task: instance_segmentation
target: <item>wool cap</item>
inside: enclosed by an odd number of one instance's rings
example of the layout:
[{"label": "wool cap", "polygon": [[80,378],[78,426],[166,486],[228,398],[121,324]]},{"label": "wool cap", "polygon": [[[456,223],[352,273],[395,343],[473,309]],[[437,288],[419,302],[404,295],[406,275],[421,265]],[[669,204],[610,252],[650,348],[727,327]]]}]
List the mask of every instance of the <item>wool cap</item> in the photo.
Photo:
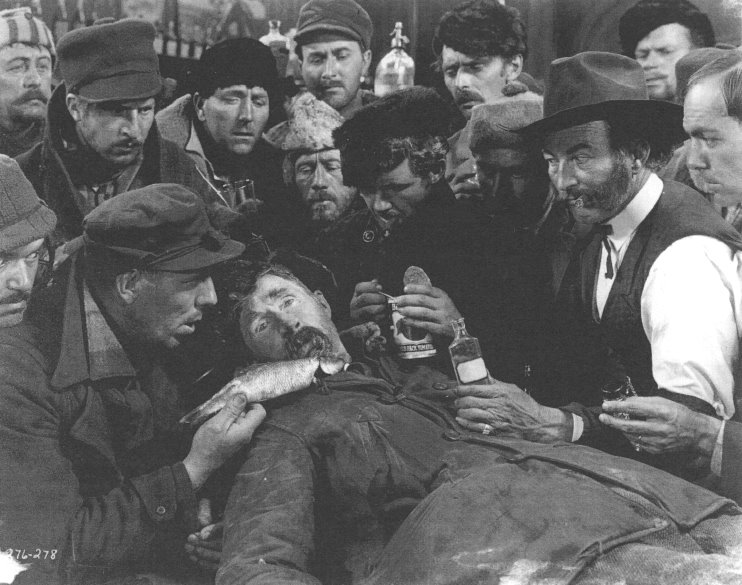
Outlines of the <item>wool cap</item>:
[{"label": "wool cap", "polygon": [[271,100],[278,102],[279,79],[274,56],[270,48],[259,41],[251,38],[226,39],[205,50],[196,66],[189,73],[189,89],[193,92],[197,92],[204,97],[209,97],[219,88],[243,84],[249,87],[261,87],[267,91]]},{"label": "wool cap", "polygon": [[334,33],[359,42],[362,51],[369,50],[373,31],[373,26],[369,13],[353,0],[311,0],[301,7],[297,24],[297,31],[294,38],[297,44],[297,49],[303,44],[309,43],[308,37],[315,34],[326,33]]},{"label": "wool cap", "polygon": [[134,100],[153,97],[159,93],[162,86],[157,55],[153,45],[156,30],[151,23],[138,19],[124,19],[113,22],[103,22],[70,31],[59,40],[57,47],[59,72],[68,90],[94,102]]},{"label": "wool cap", "polygon": [[514,97],[491,104],[483,104],[474,108],[469,123],[471,129],[470,148],[471,152],[480,152],[487,149],[504,148],[522,149],[526,147],[526,139],[517,131],[543,118],[543,101],[539,96],[528,99],[521,99]]},{"label": "wool cap", "polygon": [[23,173],[15,160],[5,155],[0,155],[0,252],[7,251],[27,245],[50,234],[56,225],[56,216],[37,195],[32,185]]},{"label": "wool cap", "polygon": [[287,122],[288,130],[280,147],[283,151],[297,151],[314,152],[334,148],[332,132],[344,122],[344,118],[333,108],[309,92],[305,92],[296,97],[289,113],[289,118]]},{"label": "wool cap", "polygon": [[0,48],[16,43],[21,43],[41,46],[47,48],[52,56],[56,54],[52,33],[43,21],[33,16],[29,7],[10,9],[0,11]]},{"label": "wool cap", "polygon": [[184,186],[173,184],[155,184],[123,193],[104,202],[83,219],[84,241],[86,249],[104,249],[125,258],[139,268],[156,271],[189,272],[201,270],[238,256],[244,251],[244,245],[229,238],[211,226],[204,203],[198,196]]}]

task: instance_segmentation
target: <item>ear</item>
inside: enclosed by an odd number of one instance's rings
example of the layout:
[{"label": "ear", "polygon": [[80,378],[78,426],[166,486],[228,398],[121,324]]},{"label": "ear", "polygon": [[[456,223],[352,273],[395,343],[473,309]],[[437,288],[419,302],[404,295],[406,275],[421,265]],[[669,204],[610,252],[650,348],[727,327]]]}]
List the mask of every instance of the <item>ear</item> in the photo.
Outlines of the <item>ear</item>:
[{"label": "ear", "polygon": [[363,63],[362,76],[367,78],[369,73],[369,69],[372,59],[372,50],[368,50],[362,53],[362,59]]},{"label": "ear", "polygon": [[631,169],[634,174],[638,173],[643,168],[644,168],[651,152],[651,148],[649,144],[646,140],[637,140],[631,143]]},{"label": "ear", "polygon": [[134,269],[116,276],[115,281],[115,289],[118,296],[124,304],[129,305],[133,304],[137,299],[141,293],[143,282],[142,273],[138,270]]},{"label": "ear", "polygon": [[69,113],[75,122],[80,122],[82,118],[82,114],[81,103],[77,95],[70,93],[66,94],[66,106]]},{"label": "ear", "polygon": [[205,101],[199,93],[194,93],[192,98],[193,104],[198,120],[202,122],[205,121],[205,115],[203,109],[204,103]]},{"label": "ear", "polygon": [[505,58],[503,70],[507,83],[515,80],[519,76],[522,71],[523,65],[523,57],[521,54],[517,54],[509,58]]},{"label": "ear", "polygon": [[325,310],[328,316],[331,317],[331,309],[323,293],[319,290],[315,290],[313,293],[321,307]]}]

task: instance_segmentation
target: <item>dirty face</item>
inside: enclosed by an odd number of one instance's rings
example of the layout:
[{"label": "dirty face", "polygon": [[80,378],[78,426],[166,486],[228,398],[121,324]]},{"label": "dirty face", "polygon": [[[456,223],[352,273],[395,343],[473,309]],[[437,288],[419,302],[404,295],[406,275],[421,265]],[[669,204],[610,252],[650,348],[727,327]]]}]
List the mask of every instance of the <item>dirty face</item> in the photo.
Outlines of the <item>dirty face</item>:
[{"label": "dirty face", "polygon": [[311,222],[320,225],[325,225],[334,222],[346,212],[356,196],[357,192],[355,188],[345,186],[343,182],[342,169],[339,149],[330,149],[318,152],[302,154],[297,158],[294,164],[294,179],[302,200],[309,211]]}]

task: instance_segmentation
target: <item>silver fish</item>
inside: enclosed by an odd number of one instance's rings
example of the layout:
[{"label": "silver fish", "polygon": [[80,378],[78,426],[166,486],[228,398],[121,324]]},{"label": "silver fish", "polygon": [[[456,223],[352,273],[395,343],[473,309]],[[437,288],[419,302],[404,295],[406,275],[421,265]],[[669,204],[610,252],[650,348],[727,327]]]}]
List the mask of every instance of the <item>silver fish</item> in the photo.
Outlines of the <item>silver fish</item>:
[{"label": "silver fish", "polygon": [[344,359],[333,357],[311,357],[296,360],[258,364],[249,368],[227,384],[209,400],[187,414],[180,420],[181,424],[199,425],[222,408],[234,394],[241,393],[246,396],[248,403],[261,402],[307,388],[316,380],[315,375],[320,372],[329,375],[336,374],[345,368]]}]

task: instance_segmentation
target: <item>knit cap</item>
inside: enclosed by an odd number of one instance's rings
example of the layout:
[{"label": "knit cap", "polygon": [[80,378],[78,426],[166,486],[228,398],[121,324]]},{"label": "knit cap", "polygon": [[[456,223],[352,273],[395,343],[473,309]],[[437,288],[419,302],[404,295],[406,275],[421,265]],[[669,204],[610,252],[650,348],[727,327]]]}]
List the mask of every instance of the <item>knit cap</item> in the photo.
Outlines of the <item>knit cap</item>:
[{"label": "knit cap", "polygon": [[56,53],[52,33],[43,21],[33,16],[29,7],[10,9],[0,11],[0,48],[16,43],[21,43],[46,47],[53,57]]},{"label": "knit cap", "polygon": [[51,232],[56,226],[56,216],[37,195],[32,185],[23,173],[15,160],[5,155],[0,155],[0,253],[28,245],[32,242],[43,238]]}]

